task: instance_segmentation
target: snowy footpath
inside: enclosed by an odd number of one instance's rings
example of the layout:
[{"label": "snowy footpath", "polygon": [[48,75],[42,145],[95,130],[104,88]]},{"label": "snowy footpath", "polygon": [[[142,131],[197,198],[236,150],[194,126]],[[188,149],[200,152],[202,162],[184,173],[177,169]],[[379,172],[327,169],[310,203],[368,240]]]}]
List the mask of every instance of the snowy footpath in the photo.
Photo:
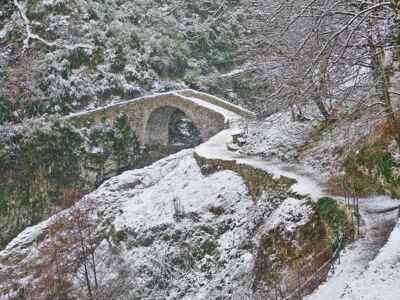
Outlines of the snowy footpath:
[{"label": "snowy footpath", "polygon": [[[376,197],[365,199],[360,199],[360,211],[362,218],[360,231],[361,237],[344,249],[340,261],[337,261],[326,282],[305,299],[312,300],[355,299],[400,300],[400,223],[398,223],[397,212],[382,214],[374,214],[370,211],[393,207],[399,205],[399,201],[384,197]],[[210,159],[234,160],[238,163],[245,164],[264,170],[275,177],[283,176],[296,179],[297,183],[292,188],[295,192],[308,195],[315,200],[323,196],[329,196],[324,187],[324,179],[314,173],[311,169],[307,169],[301,166],[283,164],[278,162],[274,163],[228,150],[227,145],[232,144],[232,136],[240,133],[240,129],[228,129],[215,136],[207,142],[199,146],[195,150],[198,155]]]},{"label": "snowy footpath", "polygon": [[377,214],[369,213],[370,210],[392,207],[398,205],[398,201],[385,197],[375,197],[377,198],[363,199],[360,200],[360,207],[363,223],[361,229],[362,237],[350,245],[346,247],[342,254],[341,260],[337,262],[334,269],[329,276],[327,281],[320,286],[313,294],[306,298],[307,300],[338,299],[369,299],[396,300],[400,299],[400,224],[397,220],[397,211],[385,214]]}]

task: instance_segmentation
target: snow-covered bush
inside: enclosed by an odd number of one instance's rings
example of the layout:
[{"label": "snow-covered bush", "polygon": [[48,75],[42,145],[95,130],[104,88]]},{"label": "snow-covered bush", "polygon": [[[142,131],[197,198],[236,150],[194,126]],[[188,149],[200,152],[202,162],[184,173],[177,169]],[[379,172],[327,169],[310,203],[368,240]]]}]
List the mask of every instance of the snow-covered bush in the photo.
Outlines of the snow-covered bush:
[{"label": "snow-covered bush", "polygon": [[[1,78],[0,83],[17,85],[24,105],[35,100],[44,103],[44,112],[64,114],[91,104],[98,105],[105,101],[131,98],[150,92],[164,90],[164,82],[177,86],[182,82],[189,84],[198,80],[200,75],[223,72],[234,67],[234,54],[238,45],[237,37],[240,11],[236,9],[238,1],[198,1],[194,4],[186,1],[127,0],[99,2],[94,0],[81,1],[19,0],[30,20],[32,31],[48,41],[58,41],[58,46],[49,47],[37,40],[31,40],[30,50],[22,53],[21,47],[26,35],[20,15],[14,6],[14,13],[5,15],[3,23],[8,27],[5,46],[0,45],[1,52],[5,53],[5,67],[14,75],[9,78]],[[28,65],[20,63],[24,57],[31,62],[26,78],[13,78]],[[11,87],[0,88],[0,95],[11,95]],[[13,49],[10,54],[6,52],[8,48]]]}]

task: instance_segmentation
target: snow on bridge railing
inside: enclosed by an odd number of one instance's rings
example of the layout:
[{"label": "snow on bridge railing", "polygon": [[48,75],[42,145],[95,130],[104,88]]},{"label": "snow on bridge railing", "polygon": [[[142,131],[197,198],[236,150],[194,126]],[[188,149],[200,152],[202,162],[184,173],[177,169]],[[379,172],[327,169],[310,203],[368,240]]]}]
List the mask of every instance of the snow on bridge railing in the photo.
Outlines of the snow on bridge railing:
[{"label": "snow on bridge railing", "polygon": [[199,99],[221,107],[236,113],[241,116],[243,117],[250,118],[255,118],[256,114],[242,107],[229,102],[222,99],[218,97],[205,93],[197,91],[190,89],[186,89],[186,90],[175,91],[176,94],[188,97],[194,97]]},{"label": "snow on bridge railing", "polygon": [[256,117],[256,114],[240,106],[236,105],[217,97],[206,93],[200,92],[190,89],[184,89],[180,90],[176,90],[170,91],[163,93],[157,93],[119,102],[113,103],[100,107],[84,111],[73,113],[65,117],[69,119],[102,111],[105,111],[123,107],[132,103],[149,100],[150,99],[155,99],[173,95],[184,98],[185,97],[191,97],[196,98],[208,103],[213,104],[220,107],[233,112],[243,117],[252,119]]}]

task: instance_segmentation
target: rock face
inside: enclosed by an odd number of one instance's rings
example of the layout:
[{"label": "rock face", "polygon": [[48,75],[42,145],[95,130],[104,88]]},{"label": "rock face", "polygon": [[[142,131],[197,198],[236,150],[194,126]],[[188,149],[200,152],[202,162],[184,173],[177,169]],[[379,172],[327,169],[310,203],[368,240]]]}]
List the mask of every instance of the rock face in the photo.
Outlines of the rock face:
[{"label": "rock face", "polygon": [[0,225],[2,229],[0,236],[0,248],[27,226],[35,225],[48,215],[50,209],[62,205],[65,197],[70,193],[90,191],[106,179],[118,174],[127,169],[143,166],[143,154],[140,148],[135,134],[127,124],[125,116],[121,114],[113,123],[106,122],[78,130],[69,124],[56,119],[45,122],[40,121],[12,131],[2,133],[0,148]]},{"label": "rock face", "polygon": [[[318,235],[317,243],[324,243],[326,223],[321,219],[315,205],[305,198],[290,192],[290,181],[284,178],[274,179],[267,173],[231,163],[196,161],[193,150],[185,150],[161,160],[146,168],[126,172],[103,183],[101,187],[86,198],[96,202],[96,223],[97,247],[95,252],[98,276],[108,299],[124,299],[121,295],[116,296],[113,282],[119,282],[118,291],[124,291],[131,299],[232,299],[237,296],[250,297],[259,291],[268,292],[273,282],[282,280],[277,274],[286,267],[287,256],[281,256],[287,250],[290,255],[296,255],[299,245],[310,245],[314,242],[313,237]],[[39,256],[37,250],[49,239],[47,232],[50,220],[26,230],[10,243],[6,249],[0,252],[0,272],[5,271],[15,275],[14,284],[0,283],[0,295],[14,289],[20,293],[34,291],[36,282],[43,276],[38,266],[43,258]],[[77,280],[69,293],[83,300],[85,290],[79,287],[81,283]],[[272,253],[266,241],[279,244],[279,253]],[[275,271],[268,276],[269,260]],[[316,234],[310,236],[310,230]]]}]

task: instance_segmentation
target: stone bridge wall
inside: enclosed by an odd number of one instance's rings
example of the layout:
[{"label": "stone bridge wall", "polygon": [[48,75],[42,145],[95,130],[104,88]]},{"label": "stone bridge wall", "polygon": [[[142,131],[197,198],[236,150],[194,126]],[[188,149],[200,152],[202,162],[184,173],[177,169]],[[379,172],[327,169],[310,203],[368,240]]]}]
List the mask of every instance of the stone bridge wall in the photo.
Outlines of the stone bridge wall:
[{"label": "stone bridge wall", "polygon": [[168,128],[169,118],[174,110],[180,110],[190,119],[200,132],[200,137],[204,141],[216,134],[224,128],[226,124],[225,116],[221,113],[211,109],[210,107],[204,106],[192,101],[188,97],[192,97],[223,108],[244,117],[253,117],[252,113],[237,106],[210,95],[189,90],[180,91],[149,96],[127,101],[94,110],[73,115],[68,117],[72,121],[82,127],[94,123],[98,123],[105,119],[112,122],[120,114],[126,115],[132,128],[135,132],[141,145],[144,146],[156,144],[168,146]]}]

